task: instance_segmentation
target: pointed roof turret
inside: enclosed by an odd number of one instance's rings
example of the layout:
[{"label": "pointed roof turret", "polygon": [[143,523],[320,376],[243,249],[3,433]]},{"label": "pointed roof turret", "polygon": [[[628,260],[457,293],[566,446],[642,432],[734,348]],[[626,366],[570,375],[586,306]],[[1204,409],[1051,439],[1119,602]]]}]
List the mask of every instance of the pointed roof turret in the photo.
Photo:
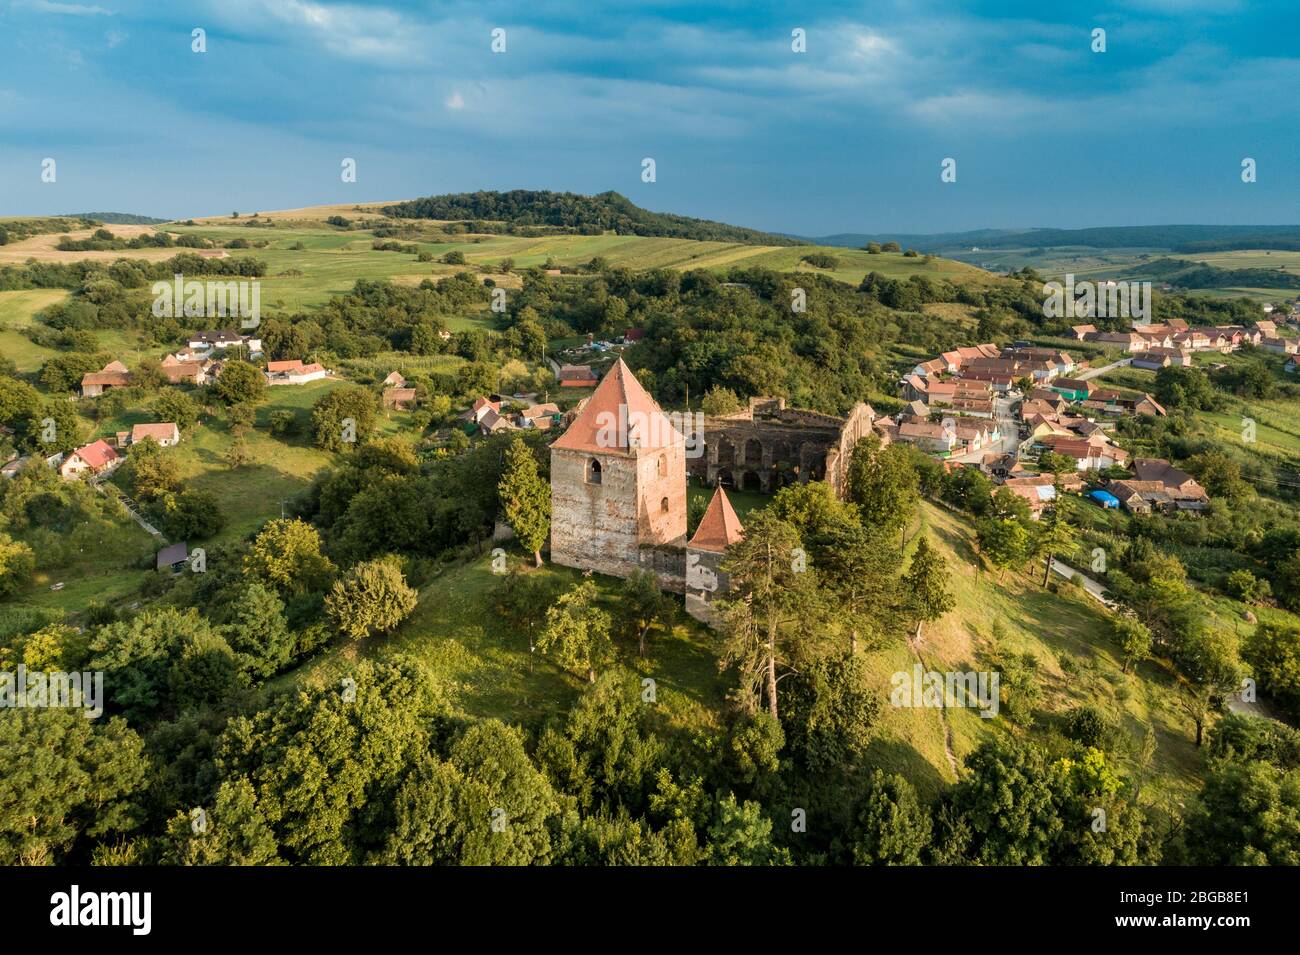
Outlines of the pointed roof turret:
[{"label": "pointed roof turret", "polygon": [[728,546],[742,539],[744,535],[743,527],[723,488],[718,486],[694,535],[688,543],[688,547],[703,550],[720,553],[725,551]]}]

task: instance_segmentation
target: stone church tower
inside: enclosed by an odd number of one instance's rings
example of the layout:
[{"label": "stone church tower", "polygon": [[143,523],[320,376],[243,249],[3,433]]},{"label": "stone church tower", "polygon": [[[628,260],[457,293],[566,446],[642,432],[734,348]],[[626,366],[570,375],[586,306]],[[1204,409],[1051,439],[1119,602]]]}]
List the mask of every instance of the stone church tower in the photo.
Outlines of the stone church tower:
[{"label": "stone church tower", "polygon": [[685,548],[687,516],[685,441],[620,358],[605,376],[568,429],[551,447],[551,559],[558,564],[625,578],[638,569],[654,570],[664,588],[681,592],[685,583]]}]

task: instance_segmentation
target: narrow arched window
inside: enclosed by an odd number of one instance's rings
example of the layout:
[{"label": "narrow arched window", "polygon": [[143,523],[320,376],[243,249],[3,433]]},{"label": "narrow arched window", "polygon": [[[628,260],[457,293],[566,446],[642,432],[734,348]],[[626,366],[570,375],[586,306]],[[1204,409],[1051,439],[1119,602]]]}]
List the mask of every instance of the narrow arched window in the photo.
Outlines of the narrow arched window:
[{"label": "narrow arched window", "polygon": [[661,501],[661,511],[664,513],[668,513],[669,509],[669,501],[667,497],[663,497]]},{"label": "narrow arched window", "polygon": [[586,475],[586,482],[592,484],[600,484],[602,477],[602,468],[600,462],[595,459],[591,459],[588,463]]}]

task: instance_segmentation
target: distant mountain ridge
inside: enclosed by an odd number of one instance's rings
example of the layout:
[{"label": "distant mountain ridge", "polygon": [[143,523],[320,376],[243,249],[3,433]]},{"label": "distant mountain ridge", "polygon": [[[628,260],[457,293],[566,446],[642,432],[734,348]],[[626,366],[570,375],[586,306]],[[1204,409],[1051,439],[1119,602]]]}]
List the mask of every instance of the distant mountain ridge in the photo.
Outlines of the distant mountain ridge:
[{"label": "distant mountain ridge", "polygon": [[1154,225],[1138,226],[1095,227],[1079,229],[1040,228],[1014,230],[990,229],[928,234],[868,234],[846,233],[806,239],[817,244],[859,248],[869,242],[897,242],[902,246],[933,253],[968,251],[974,247],[984,250],[1035,247],[1080,247],[1102,249],[1138,248],[1164,248],[1177,252],[1202,252],[1257,248],[1287,249],[1300,247],[1300,225]]},{"label": "distant mountain ridge", "polygon": [[488,191],[432,196],[384,206],[380,211],[385,215],[397,218],[476,221],[482,223],[505,223],[511,231],[539,229],[559,230],[583,234],[598,234],[610,231],[620,234],[731,242],[756,245],[801,245],[804,240],[716,222],[668,213],[658,213],[641,208],[622,195],[612,191],[589,196],[567,192],[513,190],[508,192]]}]

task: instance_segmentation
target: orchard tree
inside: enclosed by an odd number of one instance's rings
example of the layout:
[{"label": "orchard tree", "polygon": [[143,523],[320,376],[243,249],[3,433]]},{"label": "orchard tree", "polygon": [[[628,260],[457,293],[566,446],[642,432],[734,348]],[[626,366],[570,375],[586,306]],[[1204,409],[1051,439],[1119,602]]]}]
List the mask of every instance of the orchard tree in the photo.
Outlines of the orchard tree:
[{"label": "orchard tree", "polygon": [[1020,521],[1013,519],[993,518],[980,521],[977,527],[977,537],[980,553],[999,569],[1001,577],[1007,568],[1016,569],[1024,565],[1031,553],[1031,534]]},{"label": "orchard tree", "polygon": [[613,654],[610,640],[611,620],[608,613],[596,606],[597,592],[595,584],[589,580],[577,585],[559,597],[547,612],[544,624],[537,641],[538,649],[554,658],[561,667],[584,674],[589,682],[595,682],[597,668],[604,665]]},{"label": "orchard tree", "polygon": [[414,610],[418,597],[417,592],[408,586],[402,572],[400,558],[389,556],[360,563],[349,569],[334,585],[325,599],[325,608],[340,632],[355,639],[366,637],[373,632],[388,633]]},{"label": "orchard tree", "polygon": [[524,548],[533,554],[535,566],[540,567],[542,563],[541,551],[547,540],[550,528],[551,501],[549,484],[540,477],[536,456],[523,439],[516,435],[506,449],[505,466],[498,487],[499,500],[507,522]]},{"label": "orchard tree", "polygon": [[265,398],[268,387],[265,377],[257,366],[241,360],[232,360],[224,363],[222,370],[213,387],[215,394],[229,405],[248,404],[256,404]]},{"label": "orchard tree", "polygon": [[1111,629],[1111,640],[1120,652],[1123,660],[1122,672],[1127,673],[1132,665],[1139,663],[1150,655],[1152,644],[1152,635],[1150,629],[1137,618],[1125,615],[1114,617]]},{"label": "orchard tree", "polygon": [[254,540],[244,559],[245,572],[268,583],[282,594],[301,594],[322,589],[328,585],[335,572],[334,564],[321,553],[322,543],[319,533],[315,528],[299,519],[294,518],[269,521]]},{"label": "orchard tree", "polygon": [[312,416],[313,435],[318,447],[328,451],[350,450],[367,441],[373,432],[378,415],[376,397],[370,390],[358,385],[346,385],[332,391],[318,399],[313,407]]},{"label": "orchard tree", "polygon": [[620,590],[619,611],[628,629],[636,638],[639,656],[645,656],[646,637],[650,630],[657,625],[670,634],[676,618],[677,602],[672,596],[662,591],[656,575],[650,571],[638,569],[625,580]]}]

